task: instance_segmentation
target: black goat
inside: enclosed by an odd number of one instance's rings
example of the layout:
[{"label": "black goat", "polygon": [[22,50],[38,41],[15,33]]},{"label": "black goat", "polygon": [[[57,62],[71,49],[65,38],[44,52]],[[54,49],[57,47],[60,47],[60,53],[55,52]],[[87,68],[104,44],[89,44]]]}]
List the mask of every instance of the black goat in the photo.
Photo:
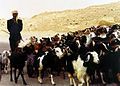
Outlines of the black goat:
[{"label": "black goat", "polygon": [[[12,68],[14,68],[14,79],[16,84],[20,74],[23,80],[23,84],[26,85],[27,85],[26,81],[25,81],[23,73],[23,69],[25,65],[25,62],[27,58],[26,59],[27,55],[26,57],[27,54],[24,52],[23,52],[21,48],[17,48],[13,53],[12,51],[10,58],[9,56],[10,62],[10,80],[13,81],[12,74]],[[16,74],[17,68],[19,72],[17,76],[16,75]]]}]

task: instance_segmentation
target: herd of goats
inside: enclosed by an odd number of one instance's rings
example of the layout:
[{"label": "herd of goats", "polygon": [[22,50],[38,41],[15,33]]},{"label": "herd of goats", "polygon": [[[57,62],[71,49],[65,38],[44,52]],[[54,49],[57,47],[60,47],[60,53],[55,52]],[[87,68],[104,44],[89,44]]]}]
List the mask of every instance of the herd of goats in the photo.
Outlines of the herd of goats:
[{"label": "herd of goats", "polygon": [[[61,73],[62,74],[64,79],[66,78],[65,74],[67,73],[69,79],[70,85],[71,86],[84,86],[82,85],[88,86],[91,84],[100,83],[105,84],[114,82],[116,83],[120,83],[120,25],[116,24],[115,25],[107,26],[95,26],[81,30],[73,32],[69,32],[66,34],[61,34],[63,35],[56,34],[55,36],[51,37],[43,37],[39,39],[34,36],[32,36],[29,40],[25,40],[20,42],[18,47],[16,48],[14,52],[10,52],[9,50],[6,50],[1,53],[0,54],[0,65],[1,69],[0,73],[4,71],[6,74],[8,71],[8,67],[10,67],[10,81],[13,81],[12,75],[14,73],[14,80],[16,84],[20,75],[21,75],[23,82],[24,86],[28,84],[24,78],[24,74],[23,69],[26,63],[27,65],[27,73],[29,77],[36,77],[38,78],[38,82],[42,84],[43,83],[43,79],[45,76],[45,72],[49,75],[52,86],[53,85],[57,84],[54,80],[54,76],[58,75]],[[13,73],[11,72],[14,69]],[[1,74],[0,75],[0,79],[1,78]],[[76,79],[78,80],[76,83]]]}]

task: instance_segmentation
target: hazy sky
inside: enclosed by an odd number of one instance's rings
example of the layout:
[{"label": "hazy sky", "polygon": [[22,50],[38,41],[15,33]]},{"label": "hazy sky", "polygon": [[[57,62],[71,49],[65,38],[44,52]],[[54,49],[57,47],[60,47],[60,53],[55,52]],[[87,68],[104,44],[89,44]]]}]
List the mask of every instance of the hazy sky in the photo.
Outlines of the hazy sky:
[{"label": "hazy sky", "polygon": [[38,14],[42,12],[49,11],[56,11],[70,9],[78,9],[86,7],[91,5],[104,4],[112,2],[115,2],[120,1],[120,0],[0,0],[0,18],[11,18],[11,11],[15,9],[18,10],[19,14],[19,17],[30,17],[36,14]]}]

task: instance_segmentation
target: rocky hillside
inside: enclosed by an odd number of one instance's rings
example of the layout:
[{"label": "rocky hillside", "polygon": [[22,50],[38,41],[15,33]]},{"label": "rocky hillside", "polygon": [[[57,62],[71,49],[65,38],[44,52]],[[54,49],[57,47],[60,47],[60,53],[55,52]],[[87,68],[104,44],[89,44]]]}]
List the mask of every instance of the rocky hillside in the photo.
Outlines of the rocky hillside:
[{"label": "rocky hillside", "polygon": [[[29,19],[24,19],[24,31],[48,31],[63,32],[74,31],[80,29],[84,29],[88,27],[90,27],[94,25],[105,25],[103,24],[109,25],[115,23],[120,23],[120,2],[117,3],[107,4],[104,5],[92,6],[82,9],[74,10],[70,10],[55,12],[47,12],[36,15]],[[6,25],[1,24],[1,21],[0,23],[0,29],[2,26],[2,29],[5,28]],[[4,24],[6,24],[5,21]]]},{"label": "rocky hillside", "polygon": [[119,3],[107,4],[105,5],[93,6],[83,9],[73,10],[69,10],[58,12],[54,12],[44,13],[37,15],[33,16],[29,21],[27,24],[28,27],[26,29],[32,30],[35,31],[46,31],[51,30],[59,32],[74,31],[74,30],[83,29],[87,27],[89,27],[95,25],[105,25],[103,24],[109,25],[115,23],[120,23],[120,1]]}]

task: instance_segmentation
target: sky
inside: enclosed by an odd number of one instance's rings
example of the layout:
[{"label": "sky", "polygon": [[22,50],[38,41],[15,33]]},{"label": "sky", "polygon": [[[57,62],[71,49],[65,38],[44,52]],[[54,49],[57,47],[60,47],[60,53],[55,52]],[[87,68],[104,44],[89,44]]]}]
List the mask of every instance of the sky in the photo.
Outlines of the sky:
[{"label": "sky", "polygon": [[24,18],[26,17],[29,18],[35,15],[43,12],[58,11],[67,10],[74,9],[78,9],[87,7],[93,5],[106,4],[108,3],[120,1],[120,0],[0,0],[0,18],[4,18],[8,19],[12,17],[11,15],[11,11],[14,10],[18,10],[19,14],[19,17]]}]

